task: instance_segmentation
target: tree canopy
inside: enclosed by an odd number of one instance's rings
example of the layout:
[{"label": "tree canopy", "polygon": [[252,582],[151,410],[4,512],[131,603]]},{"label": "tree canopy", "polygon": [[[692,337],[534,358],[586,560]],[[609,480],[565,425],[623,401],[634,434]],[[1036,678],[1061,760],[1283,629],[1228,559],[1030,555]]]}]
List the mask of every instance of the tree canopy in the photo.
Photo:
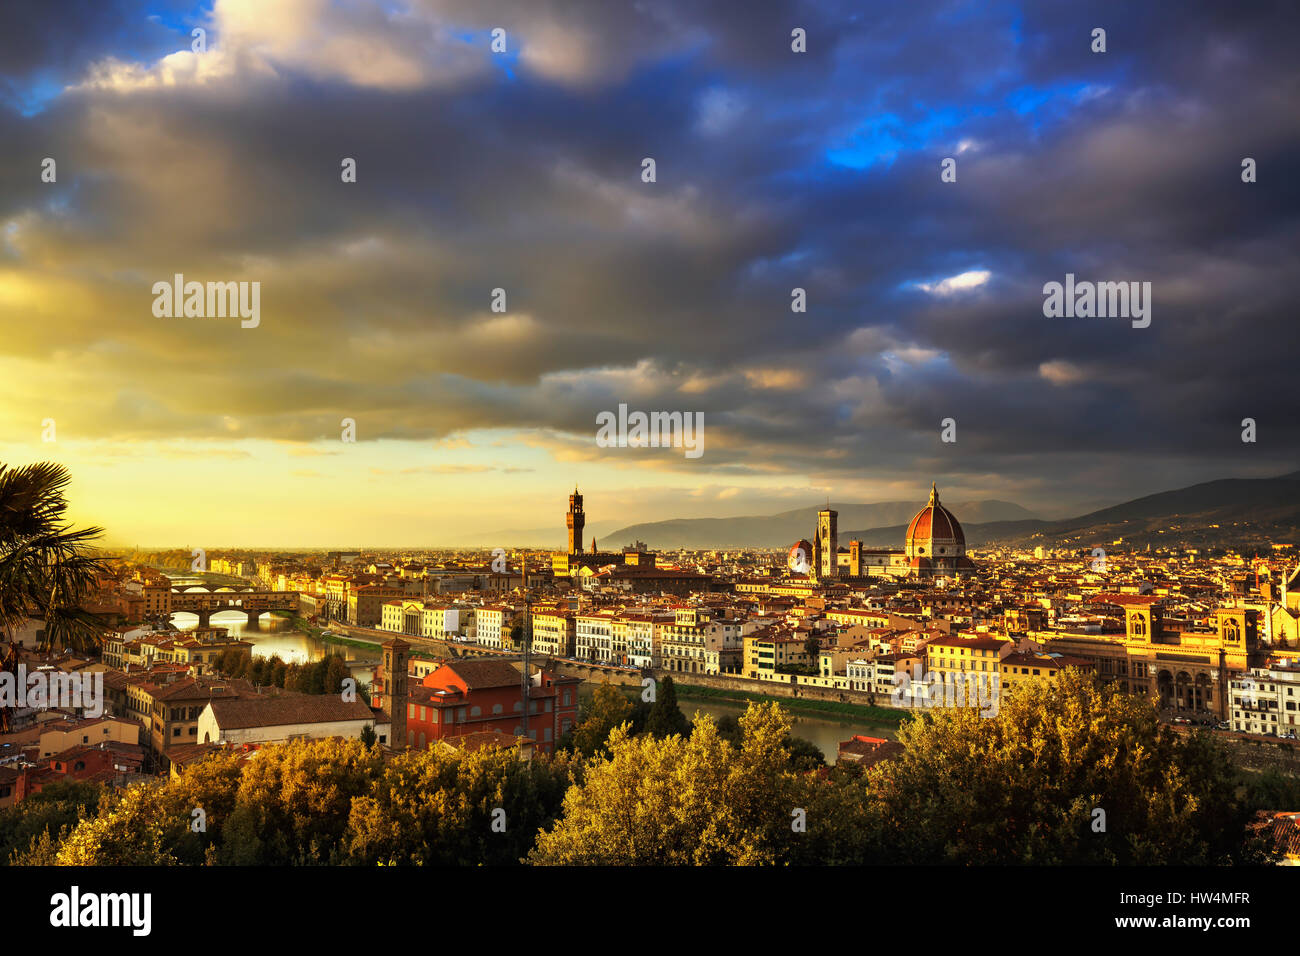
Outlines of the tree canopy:
[{"label": "tree canopy", "polygon": [[220,752],[187,768],[176,780],[118,790],[53,788],[0,814],[0,841],[18,862],[76,864],[566,864],[643,865],[946,863],[951,864],[1208,864],[1269,862],[1276,852],[1247,826],[1253,809],[1295,789],[1270,777],[1239,800],[1235,769],[1209,733],[1180,737],[1157,721],[1153,702],[1097,683],[1091,676],[1067,669],[1055,682],[1028,682],[989,719],[968,708],[925,712],[901,726],[902,754],[868,769],[827,768],[790,734],[790,719],[776,702],[751,704],[730,735],[705,714],[696,714],[690,735],[635,733],[627,717],[633,705],[612,686],[598,687],[576,736],[589,751],[521,760],[517,748],[460,752],[441,747],[392,755],[361,740],[302,741],[263,748],[252,757]]}]

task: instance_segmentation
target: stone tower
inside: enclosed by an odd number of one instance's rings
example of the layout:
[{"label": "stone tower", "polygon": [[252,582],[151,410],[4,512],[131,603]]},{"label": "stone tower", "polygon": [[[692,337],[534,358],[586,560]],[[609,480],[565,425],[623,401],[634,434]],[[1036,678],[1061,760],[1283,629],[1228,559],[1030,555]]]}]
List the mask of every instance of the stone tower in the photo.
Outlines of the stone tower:
[{"label": "stone tower", "polygon": [[824,581],[838,577],[838,548],[837,511],[831,509],[828,507],[818,512],[817,537],[818,541],[817,566],[818,577]]},{"label": "stone tower", "polygon": [[390,724],[390,747],[398,751],[406,749],[407,743],[408,685],[407,658],[410,645],[398,637],[382,644],[383,680],[380,705]]},{"label": "stone tower", "polygon": [[569,498],[569,510],[566,516],[566,522],[568,530],[568,552],[571,555],[583,553],[583,533],[585,522],[585,514],[583,508],[583,498],[575,485],[575,491]]}]

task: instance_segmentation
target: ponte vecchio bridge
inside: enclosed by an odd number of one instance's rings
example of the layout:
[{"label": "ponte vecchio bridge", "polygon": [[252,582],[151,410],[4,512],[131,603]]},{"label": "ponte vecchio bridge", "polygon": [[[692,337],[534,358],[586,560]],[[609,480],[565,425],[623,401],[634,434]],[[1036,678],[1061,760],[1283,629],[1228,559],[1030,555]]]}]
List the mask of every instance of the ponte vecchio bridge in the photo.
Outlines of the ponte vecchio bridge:
[{"label": "ponte vecchio bridge", "polygon": [[239,611],[247,613],[248,627],[256,628],[261,614],[271,611],[283,610],[296,612],[299,607],[299,595],[297,591],[287,592],[248,590],[197,591],[190,588],[172,588],[170,612],[188,612],[198,615],[200,628],[209,626],[211,614],[223,611]]}]

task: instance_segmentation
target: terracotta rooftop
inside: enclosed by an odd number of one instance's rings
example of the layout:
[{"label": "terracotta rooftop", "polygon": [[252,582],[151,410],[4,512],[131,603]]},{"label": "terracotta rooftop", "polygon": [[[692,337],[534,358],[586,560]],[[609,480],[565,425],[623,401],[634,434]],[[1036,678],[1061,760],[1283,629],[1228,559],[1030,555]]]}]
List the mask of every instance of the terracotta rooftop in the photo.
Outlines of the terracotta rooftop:
[{"label": "terracotta rooftop", "polygon": [[229,699],[213,699],[210,704],[219,727],[223,730],[360,720],[373,721],[374,715],[370,707],[361,701],[346,702],[336,695],[314,695],[254,696]]}]

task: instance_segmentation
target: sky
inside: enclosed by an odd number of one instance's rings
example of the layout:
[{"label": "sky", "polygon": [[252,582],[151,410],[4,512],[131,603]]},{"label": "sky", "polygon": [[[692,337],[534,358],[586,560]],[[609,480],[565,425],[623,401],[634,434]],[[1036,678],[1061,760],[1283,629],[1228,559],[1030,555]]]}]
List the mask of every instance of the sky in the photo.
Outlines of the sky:
[{"label": "sky", "polygon": [[[0,11],[0,463],[65,462],[74,519],[106,527],[109,543],[206,546],[453,545],[511,529],[562,528],[567,493],[581,485],[590,523],[770,513],[825,501],[924,500],[934,480],[948,502],[996,497],[1052,518],[1214,478],[1274,476],[1300,468],[1300,375],[1295,345],[1300,145],[1300,15],[1290,3],[854,3],[831,0],[216,0],[200,2],[11,2]],[[1044,316],[1044,286],[1066,278],[1151,283],[1151,320]],[[601,446],[596,416],[627,408],[704,415],[704,450]],[[156,315],[154,283],[185,280],[260,283],[259,319]],[[1241,181],[1245,157],[1256,160],[1256,182]],[[1242,442],[1243,418],[1255,419],[1255,442]],[[343,159],[356,160],[356,182],[343,182]]]}]

